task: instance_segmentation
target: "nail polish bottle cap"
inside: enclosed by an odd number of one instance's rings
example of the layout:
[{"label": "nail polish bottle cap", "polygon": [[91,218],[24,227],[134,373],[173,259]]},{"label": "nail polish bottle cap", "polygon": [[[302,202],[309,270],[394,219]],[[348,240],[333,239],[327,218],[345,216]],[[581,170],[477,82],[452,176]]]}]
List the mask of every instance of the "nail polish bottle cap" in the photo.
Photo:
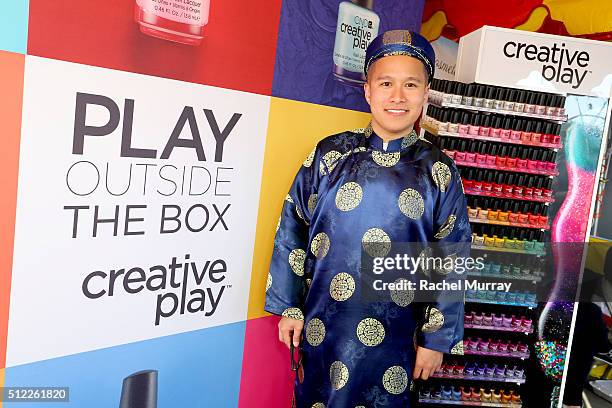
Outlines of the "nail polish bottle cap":
[{"label": "nail polish bottle cap", "polygon": [[470,116],[468,112],[463,112],[461,116],[461,123],[465,124],[469,124],[470,118]]},{"label": "nail polish bottle cap", "polygon": [[528,150],[528,155],[529,159],[533,160],[537,160],[536,159],[537,152],[536,149],[531,148],[529,149]]},{"label": "nail polish bottle cap", "polygon": [[516,158],[517,156],[517,152],[518,148],[515,146],[513,146],[510,152],[510,157],[512,158]]},{"label": "nail polish bottle cap", "polygon": [[470,152],[475,152],[476,146],[476,141],[474,140],[470,140],[468,150]]},{"label": "nail polish bottle cap", "polygon": [[538,203],[534,206],[533,213],[534,214],[538,215],[541,214],[542,206],[540,203]]},{"label": "nail polish bottle cap", "polygon": [[516,101],[520,103],[524,103],[525,101],[525,95],[526,95],[524,90],[518,90],[517,92]]},{"label": "nail polish bottle cap", "polygon": [[486,94],[486,86],[482,85],[478,85],[478,92],[476,96],[479,98],[484,98]]},{"label": "nail polish bottle cap", "polygon": [[512,185],[514,184],[515,175],[511,173],[508,173],[507,175],[506,173],[505,184]]},{"label": "nail polish bottle cap", "polygon": [[512,210],[514,213],[518,213],[519,212],[519,208],[520,204],[519,202],[514,202],[514,204]]},{"label": "nail polish bottle cap", "polygon": [[514,89],[510,89],[510,90],[508,93],[507,99],[505,99],[509,102],[512,102],[516,100],[517,95],[517,91]]},{"label": "nail polish bottle cap", "polygon": [[511,129],[512,123],[512,118],[508,117],[506,117],[503,122],[503,129]]},{"label": "nail polish bottle cap", "polygon": [[506,100],[507,94],[507,90],[506,88],[498,87],[497,90],[496,99],[501,101]]},{"label": "nail polish bottle cap", "polygon": [[479,201],[478,203],[478,198],[475,198],[473,201],[472,209],[473,208],[480,208],[478,207]]},{"label": "nail polish bottle cap", "polygon": [[352,0],[353,3],[364,8],[371,10],[373,10],[373,4],[374,0]]},{"label": "nail polish bottle cap", "polygon": [[559,135],[561,134],[561,130],[562,126],[561,124],[553,124],[554,130],[554,135]]},{"label": "nail polish bottle cap", "polygon": [[535,126],[534,131],[537,133],[542,133],[542,129],[543,125],[542,121],[537,120],[539,121],[535,122]]},{"label": "nail polish bottle cap", "polygon": [[467,83],[464,89],[464,95],[469,97],[473,96],[474,90],[474,86],[476,86],[472,83],[468,84]]},{"label": "nail polish bottle cap", "polygon": [[497,184],[502,184],[504,179],[504,175],[503,173],[499,173],[497,176],[496,181]]},{"label": "nail polish bottle cap", "polygon": [[487,88],[486,95],[486,99],[495,99],[496,91],[495,87],[491,86],[488,86]]},{"label": "nail polish bottle cap", "polygon": [[557,152],[551,150],[549,153],[548,161],[551,162],[556,162]]},{"label": "nail polish bottle cap", "polygon": [[541,177],[537,179],[536,184],[536,188],[542,188],[543,184],[543,180]]},{"label": "nail polish bottle cap", "polygon": [[495,156],[497,153],[497,147],[498,147],[497,145],[493,145],[489,151],[489,154],[493,156]]},{"label": "nail polish bottle cap", "polygon": [[529,177],[527,180],[527,186],[528,188],[532,188],[533,186],[533,178]]},{"label": "nail polish bottle cap", "polygon": [[565,105],[565,100],[566,100],[565,96],[561,95],[559,97],[559,103],[558,107],[561,108],[563,108]]},{"label": "nail polish bottle cap", "polygon": [[464,94],[464,90],[465,84],[460,82],[457,82],[456,85],[455,90],[453,93],[458,95],[462,95]]},{"label": "nail polish bottle cap", "polygon": [[507,154],[507,146],[503,146],[500,151],[499,156],[506,156]]},{"label": "nail polish bottle cap", "polygon": [[486,127],[490,127],[491,125],[491,119],[490,115],[486,115],[483,120],[483,121],[482,125]]},{"label": "nail polish bottle cap", "polygon": [[461,113],[459,111],[455,111],[453,114],[452,118],[452,122],[455,123],[459,123]]},{"label": "nail polish bottle cap", "polygon": [[535,236],[535,231],[531,230],[530,232],[529,230],[528,240],[534,240]]},{"label": "nail polish bottle cap", "polygon": [[486,154],[486,147],[487,147],[485,143],[481,143],[479,151],[480,154]]},{"label": "nail polish bottle cap", "polygon": [[464,152],[465,151],[466,151],[467,146],[467,142],[468,141],[464,140],[461,142],[461,146],[460,151]]},{"label": "nail polish bottle cap", "polygon": [[526,214],[529,212],[529,203],[524,203],[522,209],[521,213]]},{"label": "nail polish bottle cap", "polygon": [[546,104],[546,98],[547,94],[543,93],[538,94],[537,105],[545,106]]},{"label": "nail polish bottle cap", "polygon": [[486,180],[485,181],[489,183],[491,183],[493,180],[493,173],[491,172],[487,172]]},{"label": "nail polish bottle cap", "polygon": [[532,92],[529,92],[528,94],[527,103],[531,105],[535,105],[537,100],[537,94]]},{"label": "nail polish bottle cap", "polygon": [[550,190],[552,187],[553,180],[552,178],[548,178],[546,181],[545,186],[546,189]]}]

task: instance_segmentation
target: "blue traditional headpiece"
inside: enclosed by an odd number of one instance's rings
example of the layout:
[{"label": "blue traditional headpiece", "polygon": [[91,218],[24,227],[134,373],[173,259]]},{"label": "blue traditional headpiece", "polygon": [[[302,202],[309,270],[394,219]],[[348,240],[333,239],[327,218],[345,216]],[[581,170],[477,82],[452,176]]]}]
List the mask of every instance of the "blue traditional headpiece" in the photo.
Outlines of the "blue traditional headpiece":
[{"label": "blue traditional headpiece", "polygon": [[435,64],[435,53],[433,48],[429,42],[421,35],[407,30],[391,30],[378,35],[369,45],[366,51],[366,56],[364,70],[366,77],[372,64],[381,58],[389,56],[400,55],[405,55],[414,57],[421,61],[424,65],[428,73],[429,81],[433,79]]}]

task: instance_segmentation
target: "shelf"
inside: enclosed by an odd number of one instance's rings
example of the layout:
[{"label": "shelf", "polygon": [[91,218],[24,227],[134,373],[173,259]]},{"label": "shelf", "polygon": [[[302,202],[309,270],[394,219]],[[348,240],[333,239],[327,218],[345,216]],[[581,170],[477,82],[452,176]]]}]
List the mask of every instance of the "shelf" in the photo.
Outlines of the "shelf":
[{"label": "shelf", "polygon": [[533,326],[529,329],[519,328],[492,326],[477,325],[469,324],[464,324],[464,329],[478,329],[494,331],[521,333],[529,334],[533,333]]},{"label": "shelf", "polygon": [[496,377],[476,376],[468,376],[464,375],[462,376],[458,375],[438,374],[434,374],[430,376],[433,378],[448,379],[460,380],[481,381],[500,382],[509,383],[522,384],[526,382],[525,378],[505,378],[507,377],[500,378]]},{"label": "shelf", "polygon": [[538,275],[520,275],[496,274],[485,274],[478,272],[469,272],[467,276],[483,277],[490,278],[496,278],[503,279],[516,280],[533,281],[538,282],[542,280],[542,276]]},{"label": "shelf", "polygon": [[[559,174],[558,170],[552,171],[545,171],[526,169],[520,169],[513,167],[503,167],[495,165],[483,164],[472,162],[458,161],[455,159],[453,159],[457,166],[470,167],[488,169],[502,171],[514,172],[521,173],[539,175],[554,177],[558,176]],[[447,154],[447,150],[443,149],[444,153]]]},{"label": "shelf", "polygon": [[485,220],[477,218],[469,218],[470,223],[490,224],[493,225],[499,225],[513,227],[528,228],[535,229],[539,229],[544,231],[550,229],[550,225],[540,225],[524,224],[505,222],[501,221],[489,220]]},{"label": "shelf", "polygon": [[490,197],[494,198],[509,199],[517,200],[538,202],[548,204],[554,202],[554,199],[551,197],[540,197],[542,198],[534,197],[530,198],[522,196],[508,195],[498,195],[492,192],[488,192],[480,191],[472,189],[465,189],[465,194],[469,195]]},{"label": "shelf", "polygon": [[503,143],[515,145],[549,148],[556,150],[561,149],[562,145],[561,143],[557,144],[537,142],[528,142],[520,140],[493,137],[489,136],[478,136],[445,131],[441,131],[435,127],[422,123],[420,125],[423,129],[436,136],[460,138],[463,139],[470,139]]},{"label": "shelf", "polygon": [[515,302],[500,301],[483,299],[470,299],[466,298],[465,301],[467,303],[471,303],[492,304],[508,306],[525,307],[530,308],[538,307],[536,303],[529,302],[525,302],[521,303]]},{"label": "shelf", "polygon": [[464,355],[477,355],[482,356],[499,357],[516,358],[525,359],[529,358],[530,352],[524,353],[513,353],[507,352],[503,353],[499,352],[487,352],[464,349]]},{"label": "shelf", "polygon": [[522,404],[502,403],[467,401],[443,400],[434,399],[419,398],[419,403],[438,404],[457,405],[470,406],[493,407],[517,408],[521,408]]},{"label": "shelf", "polygon": [[[458,104],[444,102],[440,103],[429,101],[428,104],[438,107],[444,107],[460,109],[483,112],[500,114],[503,115],[515,116],[542,119],[559,123],[563,123],[567,121],[567,115],[562,117],[527,113],[521,112],[502,110],[497,109]],[[440,94],[442,98],[444,94]]]},{"label": "shelf", "polygon": [[472,244],[471,248],[474,249],[490,251],[499,252],[514,253],[534,255],[541,256],[545,255],[545,251],[531,251],[519,249],[507,248],[503,247],[487,246],[483,246]]}]

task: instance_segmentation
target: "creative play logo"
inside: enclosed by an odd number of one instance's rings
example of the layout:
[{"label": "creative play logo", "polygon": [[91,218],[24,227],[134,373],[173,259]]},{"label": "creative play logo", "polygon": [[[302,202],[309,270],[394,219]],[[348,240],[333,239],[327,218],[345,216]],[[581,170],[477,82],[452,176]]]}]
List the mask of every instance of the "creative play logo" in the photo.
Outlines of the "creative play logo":
[{"label": "creative play logo", "polygon": [[523,59],[529,61],[536,61],[542,63],[541,72],[542,77],[547,80],[553,82],[568,84],[574,89],[579,88],[588,74],[593,73],[589,69],[590,55],[587,51],[571,50],[567,48],[564,42],[560,46],[556,43],[551,47],[512,41],[504,43],[503,52],[506,57],[512,59]]}]

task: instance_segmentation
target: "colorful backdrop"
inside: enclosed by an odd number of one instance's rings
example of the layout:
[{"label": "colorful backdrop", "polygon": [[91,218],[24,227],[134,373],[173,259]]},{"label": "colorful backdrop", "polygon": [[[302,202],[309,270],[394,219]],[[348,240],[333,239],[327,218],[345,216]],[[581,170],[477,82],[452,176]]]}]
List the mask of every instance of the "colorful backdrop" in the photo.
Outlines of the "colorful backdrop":
[{"label": "colorful backdrop", "polygon": [[[297,169],[317,141],[330,133],[366,125],[368,118],[360,87],[339,82],[333,75],[339,0],[273,0],[265,2],[212,0],[200,45],[186,45],[151,36],[151,29],[163,34],[169,29],[182,31],[182,39],[194,39],[206,17],[206,1],[134,0],[84,1],[15,0],[4,6],[0,16],[0,126],[2,137],[0,226],[0,386],[69,386],[71,403],[36,403],[36,407],[118,407],[123,378],[142,370],[158,370],[159,407],[284,407],[290,402],[292,380],[287,349],[277,341],[277,317],[263,313],[265,285],[274,232],[283,199]],[[419,30],[424,1],[375,1],[373,10],[360,10],[362,18],[380,19],[380,27]],[[147,8],[160,8],[168,18],[153,18]]]}]

